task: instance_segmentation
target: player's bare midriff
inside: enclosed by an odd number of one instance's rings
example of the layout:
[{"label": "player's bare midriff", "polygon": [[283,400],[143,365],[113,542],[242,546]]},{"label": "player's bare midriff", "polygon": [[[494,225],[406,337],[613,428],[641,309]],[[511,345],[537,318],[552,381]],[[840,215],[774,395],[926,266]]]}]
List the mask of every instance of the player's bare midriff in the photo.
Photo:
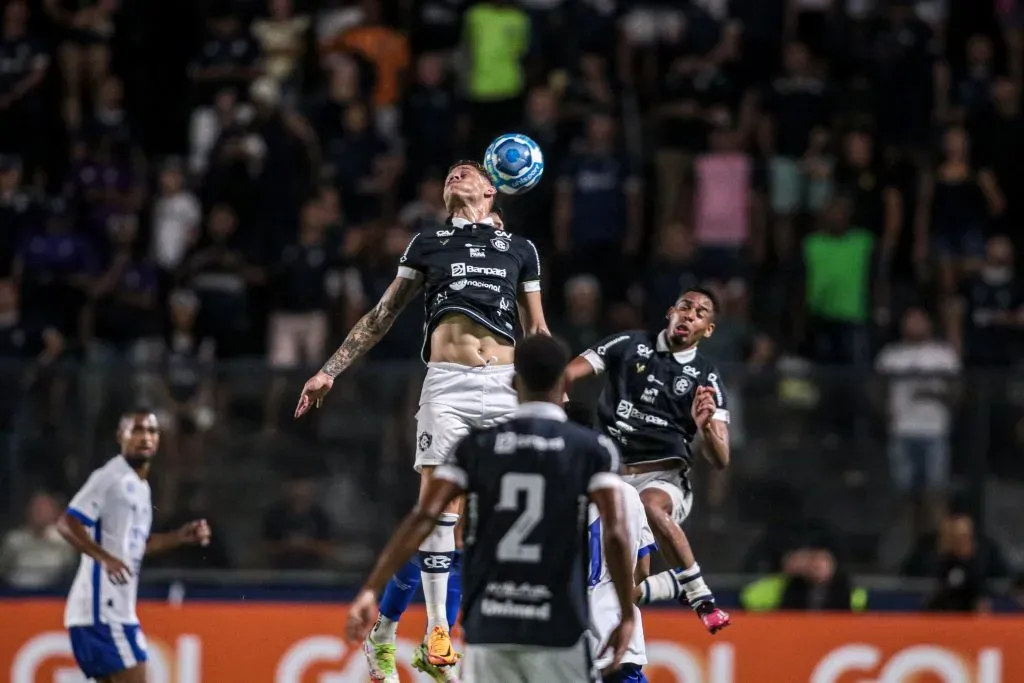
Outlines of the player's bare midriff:
[{"label": "player's bare midriff", "polygon": [[514,361],[514,347],[513,343],[496,335],[485,327],[463,315],[455,313],[444,314],[432,333],[430,341],[431,347],[429,362],[446,362],[472,367],[487,365],[511,365]]}]

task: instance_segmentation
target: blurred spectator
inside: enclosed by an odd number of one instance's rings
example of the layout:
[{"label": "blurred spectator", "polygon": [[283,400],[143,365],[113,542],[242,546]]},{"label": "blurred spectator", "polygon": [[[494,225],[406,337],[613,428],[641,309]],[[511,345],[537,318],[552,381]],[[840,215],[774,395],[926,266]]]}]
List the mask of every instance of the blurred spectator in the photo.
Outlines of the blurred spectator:
[{"label": "blurred spectator", "polygon": [[616,120],[606,113],[595,113],[588,119],[586,139],[569,156],[557,182],[554,222],[555,248],[558,254],[569,259],[573,273],[605,273],[610,287],[609,296],[614,300],[622,296],[627,275],[622,256],[633,257],[639,251],[642,226],[642,182],[616,146]]},{"label": "blurred spectator", "polygon": [[405,206],[399,214],[398,221],[413,232],[426,232],[443,229],[448,216],[448,211],[444,204],[443,198],[444,178],[440,173],[429,173],[419,184],[416,198]]},{"label": "blurred spectator", "polygon": [[0,277],[9,277],[18,247],[29,231],[37,227],[42,218],[41,208],[31,195],[21,186],[22,176],[22,164],[19,158],[0,154],[0,225],[4,226],[0,232]]},{"label": "blurred spectator", "polygon": [[710,150],[696,159],[694,173],[696,183],[694,237],[698,251],[699,270],[702,276],[727,281],[735,277],[743,277],[747,272],[747,251],[751,243],[753,205],[751,189],[753,161],[741,148],[738,133],[726,124],[712,131],[710,138]]},{"label": "blurred spectator", "polygon": [[25,526],[7,532],[0,547],[0,580],[9,587],[24,590],[37,590],[56,586],[67,580],[77,560],[77,554],[61,537],[56,528],[56,522],[61,513],[61,506],[54,497],[44,492],[34,492],[27,505]]},{"label": "blurred spectator", "polygon": [[926,260],[930,249],[938,258],[940,282],[944,295],[949,296],[956,292],[959,277],[964,273],[973,272],[983,252],[985,229],[989,214],[1000,215],[1005,203],[991,170],[972,168],[969,136],[962,127],[953,127],[945,131],[942,140],[942,158],[932,175],[924,175],[917,207],[916,259],[920,262]]},{"label": "blurred spectator", "polygon": [[434,169],[437,173],[444,170],[438,166],[445,166],[455,156],[455,127],[457,116],[455,95],[450,84],[443,57],[440,53],[428,53],[420,56],[416,63],[415,79],[403,98],[402,107],[402,135],[406,143],[405,151],[408,170],[420,173],[427,169]]},{"label": "blurred spectator", "polygon": [[[317,366],[325,355],[328,332],[328,311],[331,302],[326,287],[327,273],[336,266],[337,246],[330,244],[326,234],[327,225],[323,207],[318,199],[311,199],[303,206],[299,236],[295,243],[286,246],[270,275],[271,289],[274,293],[269,320],[268,347],[268,362],[273,369],[290,370]],[[271,426],[276,424],[280,395],[285,389],[286,377],[279,377],[268,397],[267,424]]]},{"label": "blurred spectator", "polygon": [[337,182],[342,194],[342,199],[348,217],[357,224],[377,219],[390,212],[394,198],[394,190],[402,168],[402,161],[400,156],[389,142],[379,133],[366,105],[359,103],[353,103],[345,109],[343,134],[341,138],[330,143],[328,151],[329,158],[335,169]]},{"label": "blurred spectator", "polygon": [[835,183],[841,190],[852,195],[853,205],[853,214],[851,219],[854,224],[872,232],[878,240],[880,265],[886,277],[894,275],[892,266],[897,254],[897,250],[905,241],[903,233],[904,200],[896,172],[884,163],[872,134],[868,130],[856,129],[847,133],[843,139],[842,153],[835,171]]},{"label": "blurred spectator", "polygon": [[980,269],[963,283],[959,296],[952,303],[947,335],[957,349],[963,353],[969,365],[988,367],[1007,365],[1017,362],[1024,347],[1024,286],[1017,274],[1014,247],[1010,237],[997,235],[988,239],[985,259]]},{"label": "blurred spectator", "polygon": [[80,314],[98,271],[95,252],[81,235],[72,232],[72,219],[63,203],[58,200],[51,204],[45,231],[26,236],[16,255],[13,268],[13,278],[21,291],[22,315],[26,322],[33,325],[53,327],[69,338],[77,335]]},{"label": "blurred spectator", "polygon": [[774,80],[763,96],[763,107],[765,114],[760,134],[762,151],[770,157],[770,182],[771,206],[776,215],[775,228],[775,250],[779,258],[788,260],[795,245],[794,218],[803,211],[819,212],[827,199],[827,184],[815,175],[809,175],[801,166],[801,160],[809,148],[816,129],[828,126],[834,113],[831,95],[826,83],[816,75],[812,57],[806,46],[800,43],[791,43],[786,46],[784,54],[784,75]]},{"label": "blurred spectator", "polygon": [[1004,226],[1020,226],[1024,220],[1024,197],[1012,189],[1024,175],[1024,119],[1021,115],[1021,91],[1018,83],[1002,76],[995,80],[993,88],[993,105],[991,110],[985,112],[985,116],[978,117],[972,135],[977,142],[975,146],[978,167],[991,170],[1005,203],[1006,209]]},{"label": "blurred spectator", "polygon": [[59,357],[64,348],[64,338],[57,329],[44,324],[40,325],[24,319],[19,304],[17,287],[11,280],[0,280],[0,358],[25,358],[35,357],[43,364],[50,364]]},{"label": "blurred spectator", "polygon": [[115,32],[114,14],[117,10],[117,0],[99,0],[82,5],[74,4],[75,9],[69,9],[59,0],[45,0],[44,7],[60,29],[61,39],[59,54],[64,85],[64,117],[67,127],[73,131],[78,129],[82,122],[82,100],[96,91],[107,77],[111,59],[110,44]]},{"label": "blurred spectator", "polygon": [[933,30],[914,14],[914,0],[891,0],[880,5],[878,16],[868,23],[865,59],[877,95],[879,108],[877,118],[880,137],[886,144],[920,147],[927,142],[934,88],[934,72],[937,65],[933,51],[935,44]]},{"label": "blurred spectator", "polygon": [[231,88],[218,91],[215,95],[213,105],[208,107],[197,107],[192,114],[189,133],[189,171],[201,177],[206,171],[211,160],[211,154],[221,137],[222,133],[235,130],[246,120],[251,119],[251,108],[247,106],[239,106],[237,92]]},{"label": "blurred spectator", "polygon": [[305,477],[293,477],[283,483],[281,500],[265,512],[263,523],[263,536],[265,556],[271,567],[278,569],[315,569],[324,567],[333,561],[336,551],[330,522],[324,510],[316,501],[316,485],[313,479]]},{"label": "blurred spectator", "polygon": [[745,587],[741,594],[741,605],[748,611],[798,610],[805,611],[837,611],[841,612],[862,611],[867,608],[867,593],[862,589],[855,587],[848,576],[837,567],[837,559],[831,550],[818,544],[809,544],[786,554],[782,560],[782,573],[763,578]]},{"label": "blurred spectator", "polygon": [[28,30],[29,10],[27,3],[21,0],[10,0],[4,7],[2,30],[0,34],[0,153],[16,154],[28,160],[32,169],[37,170],[37,164],[46,160],[49,143],[45,126],[44,101],[40,91],[50,64],[50,55]]},{"label": "blurred spectator", "polygon": [[133,130],[124,107],[124,90],[122,82],[114,76],[108,76],[99,86],[95,96],[95,101],[91,115],[84,123],[82,133],[84,138],[95,144],[100,144],[101,140],[122,148],[131,149],[135,140]]},{"label": "blurred spectator", "polygon": [[[344,329],[350,329],[383,295],[393,281],[395,265],[411,239],[411,234],[407,229],[397,226],[388,226],[383,231],[383,239],[367,240],[355,267],[347,269],[344,275],[344,289],[346,305]],[[371,360],[386,361],[406,361],[416,358],[420,351],[422,341],[423,315],[421,294],[405,308],[402,315],[397,318],[388,334],[375,345],[368,355]],[[380,226],[373,227],[379,231]]]},{"label": "blurred spectator", "polygon": [[575,353],[589,348],[606,335],[601,319],[601,291],[599,279],[591,275],[578,275],[571,278],[564,286],[565,308],[565,319],[555,327],[554,333],[569,345],[570,350]]},{"label": "blurred spectator", "polygon": [[166,283],[179,268],[187,252],[198,241],[202,220],[202,210],[196,197],[185,185],[183,170],[177,161],[168,161],[160,171],[158,181],[158,194],[154,203],[151,222],[152,242],[152,257]]},{"label": "blurred spectator", "polygon": [[326,91],[309,106],[310,121],[324,150],[328,151],[331,143],[344,137],[345,129],[344,125],[346,109],[351,105],[357,104],[363,100],[363,94],[360,85],[357,63],[349,56],[342,55],[332,59],[327,75]]},{"label": "blurred spectator", "polygon": [[852,202],[847,195],[833,198],[820,220],[817,232],[807,236],[804,241],[805,308],[810,320],[809,330],[812,351],[816,360],[826,364],[865,364],[869,361],[868,324],[871,318],[873,265],[876,240],[869,231],[851,224]]},{"label": "blurred spectator", "polygon": [[993,84],[996,74],[994,59],[994,45],[987,35],[973,35],[966,43],[966,67],[963,75],[955,85],[952,99],[954,104],[959,110],[956,115],[949,117],[966,122],[975,122],[989,110],[992,104]]},{"label": "blurred spectator", "polygon": [[376,76],[372,97],[376,125],[385,135],[390,136],[395,132],[398,121],[398,104],[402,94],[401,90],[406,72],[410,65],[411,59],[407,40],[402,34],[383,22],[380,0],[362,0],[360,4],[362,15],[360,24],[347,30],[336,40],[322,44],[322,49],[328,52],[350,51],[361,56],[373,65]]},{"label": "blurred spectator", "polygon": [[699,284],[696,269],[692,236],[687,232],[684,225],[677,223],[670,223],[660,230],[652,261],[641,276],[637,293],[643,309],[643,324],[648,329],[655,330],[663,325],[668,308],[676,301],[682,292]]},{"label": "blurred spectator", "polygon": [[112,254],[105,271],[97,278],[91,290],[94,340],[92,350],[97,358],[124,358],[143,363],[149,359],[147,347],[159,333],[160,317],[157,301],[160,282],[156,267],[141,255],[137,242],[137,223],[133,216],[110,222]]},{"label": "blurred spectator", "polygon": [[927,602],[927,609],[939,611],[968,612],[985,610],[988,602],[988,580],[1009,576],[1009,567],[999,547],[989,538],[977,538],[971,517],[957,513],[952,513],[942,520],[938,533],[921,537],[903,564],[902,573],[907,576],[935,578],[939,583]]},{"label": "blurred spectator", "polygon": [[519,123],[526,86],[524,60],[530,44],[530,30],[528,16],[510,0],[479,0],[466,11],[463,18],[462,47],[466,55],[466,79],[467,125],[472,132],[469,150],[483,150],[494,136],[512,129]]},{"label": "blurred spectator", "polygon": [[184,282],[199,298],[199,328],[204,336],[210,336],[216,343],[219,355],[226,358],[248,350],[246,339],[251,329],[249,310],[249,290],[251,285],[262,282],[263,270],[252,263],[245,249],[239,246],[238,225],[236,214],[227,205],[217,205],[209,212],[206,234],[185,261],[182,272]]},{"label": "blurred spectator", "polygon": [[304,55],[306,44],[306,34],[310,26],[309,16],[302,15],[296,16],[293,12],[292,0],[269,0],[269,17],[252,22],[251,33],[259,45],[263,60],[263,72],[277,81],[289,102],[297,97],[300,84],[298,68]]},{"label": "blurred spectator", "polygon": [[955,384],[950,381],[960,373],[960,359],[950,343],[933,338],[932,320],[923,308],[910,308],[904,314],[902,325],[902,340],[885,345],[876,359],[876,370],[888,379],[889,454],[893,479],[896,485],[908,498],[910,509],[909,519],[915,538],[937,526],[943,502],[942,497],[948,484],[951,419],[950,408],[955,395]]},{"label": "blurred spectator", "polygon": [[163,383],[159,391],[163,447],[160,499],[162,509],[169,510],[177,502],[179,487],[183,482],[203,480],[206,476],[204,435],[215,423],[213,367],[217,351],[215,338],[203,335],[197,328],[199,301],[195,294],[186,290],[176,290],[169,297],[169,329],[162,353]]},{"label": "blurred spectator", "polygon": [[250,82],[258,73],[259,50],[257,44],[246,34],[238,17],[230,14],[210,17],[207,23],[207,34],[190,69],[190,76],[195,86],[200,104],[210,104],[218,92],[228,88],[244,91]]}]

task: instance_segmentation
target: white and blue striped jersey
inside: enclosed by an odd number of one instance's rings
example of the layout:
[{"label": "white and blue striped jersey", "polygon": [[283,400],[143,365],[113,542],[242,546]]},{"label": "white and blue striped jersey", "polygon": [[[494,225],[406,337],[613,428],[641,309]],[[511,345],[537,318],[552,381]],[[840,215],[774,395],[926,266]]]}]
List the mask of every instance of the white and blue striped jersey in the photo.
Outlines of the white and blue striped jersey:
[{"label": "white and blue striped jersey", "polygon": [[95,471],[69,503],[68,514],[76,518],[92,532],[94,539],[102,548],[128,565],[133,574],[125,585],[115,585],[98,562],[83,554],[67,601],[64,620],[66,627],[105,624],[139,624],[136,610],[138,579],[152,523],[151,491],[148,482],[139,476],[120,454]]},{"label": "white and blue striped jersey", "polygon": [[[602,657],[599,651],[621,619],[618,598],[603,553],[603,534],[601,521],[596,505],[590,503],[588,511],[590,570],[588,583],[592,644],[596,666],[601,669],[611,664],[612,658],[611,652]],[[631,568],[634,573],[639,560],[657,549],[653,533],[649,525],[640,496],[635,488],[623,482],[619,482],[633,562]],[[644,666],[647,662],[642,622],[639,609],[634,605],[635,625],[623,662]]]}]

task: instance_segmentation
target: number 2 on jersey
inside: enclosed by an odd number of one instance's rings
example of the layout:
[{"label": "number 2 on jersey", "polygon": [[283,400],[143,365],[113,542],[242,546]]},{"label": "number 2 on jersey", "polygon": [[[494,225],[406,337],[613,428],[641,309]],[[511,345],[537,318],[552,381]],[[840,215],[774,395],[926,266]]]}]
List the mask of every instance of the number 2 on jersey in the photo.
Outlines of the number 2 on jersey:
[{"label": "number 2 on jersey", "polygon": [[[501,511],[521,511],[519,515],[497,545],[496,558],[500,561],[509,561],[531,563],[541,562],[541,544],[529,544],[524,542],[543,519],[545,487],[546,483],[542,474],[508,473],[502,476],[500,483],[499,501],[495,509]],[[520,507],[520,494],[524,494],[524,505]]]}]

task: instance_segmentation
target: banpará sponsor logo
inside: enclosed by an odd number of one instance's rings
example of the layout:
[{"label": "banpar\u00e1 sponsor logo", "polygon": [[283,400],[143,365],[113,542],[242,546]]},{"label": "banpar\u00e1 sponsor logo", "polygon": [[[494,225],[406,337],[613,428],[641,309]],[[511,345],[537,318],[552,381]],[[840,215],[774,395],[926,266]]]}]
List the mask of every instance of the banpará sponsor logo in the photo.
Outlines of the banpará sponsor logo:
[{"label": "banpar\u00e1 sponsor logo", "polygon": [[634,419],[649,424],[663,427],[668,426],[668,422],[662,418],[639,410],[635,408],[633,403],[625,400],[620,400],[616,408],[616,415],[624,419]]},{"label": "banpar\u00e1 sponsor logo", "polygon": [[507,277],[507,270],[502,268],[496,268],[476,266],[461,262],[451,264],[451,273],[452,277],[463,277],[469,275],[483,275],[499,277]]}]

